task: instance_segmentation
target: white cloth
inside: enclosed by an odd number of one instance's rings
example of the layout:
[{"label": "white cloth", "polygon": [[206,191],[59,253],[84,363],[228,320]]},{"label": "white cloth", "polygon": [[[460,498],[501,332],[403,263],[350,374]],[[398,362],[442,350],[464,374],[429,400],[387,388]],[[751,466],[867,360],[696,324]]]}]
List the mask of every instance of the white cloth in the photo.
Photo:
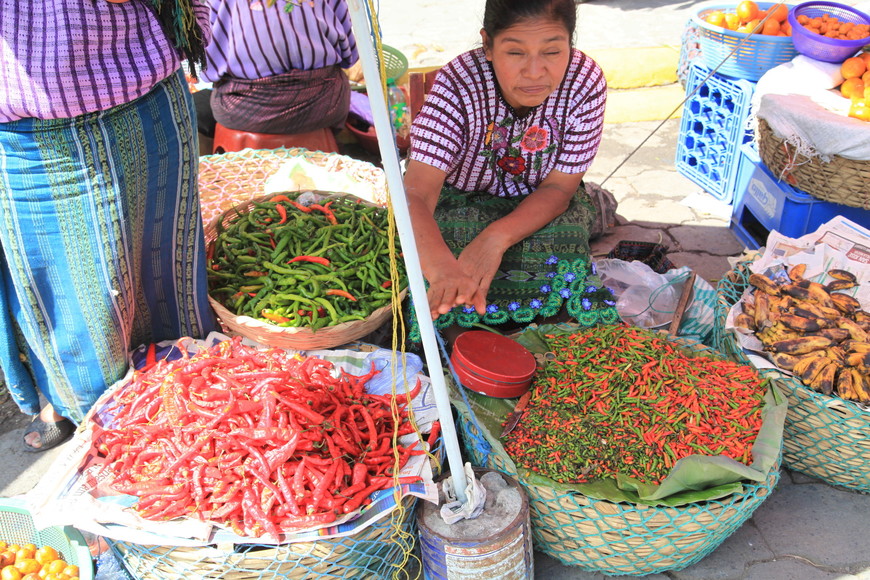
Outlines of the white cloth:
[{"label": "white cloth", "polygon": [[440,514],[445,523],[452,524],[464,519],[473,519],[479,516],[483,511],[486,499],[486,489],[477,480],[470,463],[464,463],[466,489],[465,487],[466,503],[459,502],[456,498],[455,483],[452,476],[445,479],[442,484],[442,489],[447,501],[440,507]]},{"label": "white cloth", "polygon": [[834,155],[855,160],[870,160],[870,123],[848,117],[850,100],[843,97],[836,88],[843,82],[839,63],[827,63],[799,55],[791,61],[773,68],[759,79],[752,97],[752,115],[757,119],[764,119],[769,125],[773,133],[790,144],[806,157],[817,157],[828,163]]}]

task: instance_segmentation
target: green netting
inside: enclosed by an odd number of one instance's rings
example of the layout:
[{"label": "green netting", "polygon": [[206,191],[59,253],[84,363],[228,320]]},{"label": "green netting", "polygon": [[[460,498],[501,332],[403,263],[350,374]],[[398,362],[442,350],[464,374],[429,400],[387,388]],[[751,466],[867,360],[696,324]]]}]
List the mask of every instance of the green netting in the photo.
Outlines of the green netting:
[{"label": "green netting", "polygon": [[404,568],[413,555],[417,534],[415,513],[416,497],[406,497],[403,503],[404,509],[391,511],[391,516],[385,517],[353,535],[316,541],[267,546],[240,545],[193,547],[149,546],[108,539],[111,548],[128,573],[136,580],[185,580],[189,579],[262,580],[327,578],[384,580],[392,578],[405,578]]},{"label": "green netting", "polygon": [[[831,484],[870,493],[870,412],[864,410],[856,403],[816,392],[789,375],[773,369],[760,370],[762,375],[770,379],[788,400],[788,412],[785,421],[783,439],[783,463],[791,469],[823,480]],[[749,262],[741,262],[718,283],[717,290],[716,317],[714,329],[714,346],[741,362],[751,364],[730,331],[725,329],[725,320],[730,309],[739,299],[748,286]]]},{"label": "green netting", "polygon": [[[599,498],[519,470],[504,450],[500,442],[492,433],[505,417],[504,400],[457,395],[455,385],[451,384],[454,405],[458,413],[458,424],[468,459],[475,465],[499,470],[517,479],[529,494],[533,538],[536,548],[565,564],[609,575],[638,575],[682,569],[702,559],[742,525],[772,491],[779,479],[780,454],[776,452],[774,464],[761,481],[736,483],[696,492],[703,500],[686,499],[674,505],[653,505]],[[696,348],[707,348],[697,343]]]}]

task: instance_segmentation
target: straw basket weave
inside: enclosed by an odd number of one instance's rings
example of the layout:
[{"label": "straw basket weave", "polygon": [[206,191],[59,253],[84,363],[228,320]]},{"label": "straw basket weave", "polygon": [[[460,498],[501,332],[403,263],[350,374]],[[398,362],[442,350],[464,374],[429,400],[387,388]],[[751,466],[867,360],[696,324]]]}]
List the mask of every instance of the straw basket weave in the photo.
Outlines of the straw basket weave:
[{"label": "straw basket weave", "polygon": [[414,514],[417,498],[408,495],[403,502],[403,508],[392,512],[394,518],[386,517],[353,535],[316,541],[291,543],[274,546],[229,546],[187,547],[149,546],[114,540],[109,540],[111,548],[125,568],[136,580],[186,580],[191,578],[233,580],[306,580],[314,578],[346,578],[380,580],[393,577],[394,572],[401,572],[402,565],[413,549],[416,538],[416,521]]},{"label": "straw basket weave", "polygon": [[[622,503],[593,498],[574,491],[564,491],[530,482],[521,476],[503,450],[495,451],[496,439],[476,418],[472,410],[463,404],[457,404],[458,422],[464,446],[473,464],[499,470],[517,479],[529,495],[533,538],[536,548],[564,564],[610,575],[642,575],[682,569],[699,561],[716,548],[743,524],[772,492],[780,477],[778,458],[764,482],[743,482],[743,492],[717,499],[672,507]],[[707,352],[707,347],[687,339],[678,339],[681,346]]]},{"label": "straw basket weave", "polygon": [[481,465],[506,472],[519,480],[528,494],[530,502],[533,539],[537,549],[567,565],[611,575],[642,575],[682,569],[697,562],[712,551],[741,526],[772,491],[779,479],[779,465],[774,465],[765,483],[744,483],[744,491],[724,498],[674,507],[637,505],[596,499],[574,492],[564,493],[553,488],[529,483],[516,474],[500,454],[491,452],[487,444],[488,435],[481,434],[470,417],[460,412],[459,422],[466,449],[474,465]]},{"label": "straw basket weave", "polygon": [[[210,303],[219,319],[229,331],[269,346],[302,350],[327,349],[353,342],[371,333],[387,322],[392,314],[392,305],[388,304],[372,312],[366,319],[346,322],[314,330],[304,327],[285,327],[273,324],[246,316],[238,316],[209,295]],[[216,239],[219,223],[223,223],[235,216],[237,211],[243,211],[252,204],[263,199],[268,199],[272,196],[263,196],[254,198],[226,211],[205,227],[205,238],[207,245]],[[399,304],[404,299],[408,289],[404,289],[397,297]],[[325,192],[312,192],[325,196],[324,200],[330,195]],[[360,204],[375,205],[361,200]]]},{"label": "straw basket weave", "polygon": [[820,199],[848,206],[870,209],[870,160],[852,160],[834,155],[829,163],[817,157],[807,157],[798,152],[794,146],[775,135],[767,122],[759,117],[758,123],[757,138],[761,159],[774,176],[800,190]]},{"label": "straw basket weave", "polygon": [[[816,392],[792,377],[775,369],[759,369],[760,374],[772,381],[789,401],[783,436],[783,464],[791,469],[823,480],[831,484],[870,493],[870,410],[864,410],[856,403]],[[747,262],[742,262],[718,282],[713,342],[716,347],[741,363],[751,364],[731,332],[725,329],[725,321],[729,311],[742,295],[748,285],[749,268]]]}]

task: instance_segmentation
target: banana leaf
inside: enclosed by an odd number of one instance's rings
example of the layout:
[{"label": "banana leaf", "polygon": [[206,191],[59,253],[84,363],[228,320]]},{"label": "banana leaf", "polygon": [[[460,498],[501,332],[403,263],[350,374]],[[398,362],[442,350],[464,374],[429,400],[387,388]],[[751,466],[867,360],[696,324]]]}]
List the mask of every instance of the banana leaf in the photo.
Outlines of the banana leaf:
[{"label": "banana leaf", "polygon": [[[492,449],[490,453],[498,454],[514,475],[527,484],[550,487],[559,492],[576,492],[592,498],[616,502],[627,502],[641,505],[674,507],[691,503],[713,500],[744,492],[743,482],[765,482],[770,470],[779,466],[787,402],[768,381],[762,412],[762,425],[752,449],[753,463],[749,466],[725,456],[692,455],[678,460],[666,478],[658,485],[647,484],[628,476],[602,479],[580,484],[563,484],[524,468],[517,466],[510,458],[498,438],[505,420],[516,404],[516,399],[501,399],[484,396],[450,382],[450,400],[460,413],[479,428]],[[546,334],[574,333],[579,327],[569,324],[533,326],[513,338],[537,356],[547,353]],[[726,358],[718,352],[684,338],[674,339],[695,356],[709,356],[713,358]]]}]

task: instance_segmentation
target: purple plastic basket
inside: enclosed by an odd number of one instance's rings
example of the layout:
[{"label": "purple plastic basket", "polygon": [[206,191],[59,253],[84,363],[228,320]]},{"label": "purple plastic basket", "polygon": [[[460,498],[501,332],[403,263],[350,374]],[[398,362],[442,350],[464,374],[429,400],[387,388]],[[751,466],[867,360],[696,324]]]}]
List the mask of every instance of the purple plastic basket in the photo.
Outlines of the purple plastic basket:
[{"label": "purple plastic basket", "polygon": [[839,3],[822,1],[802,3],[796,6],[789,12],[788,20],[792,27],[792,40],[797,51],[802,54],[814,59],[827,62],[841,62],[852,56],[862,48],[870,43],[870,37],[854,40],[842,40],[830,38],[811,32],[797,21],[798,16],[804,15],[810,18],[820,17],[826,14],[836,18],[841,22],[851,22],[857,24],[870,24],[870,16],[854,8]]}]

